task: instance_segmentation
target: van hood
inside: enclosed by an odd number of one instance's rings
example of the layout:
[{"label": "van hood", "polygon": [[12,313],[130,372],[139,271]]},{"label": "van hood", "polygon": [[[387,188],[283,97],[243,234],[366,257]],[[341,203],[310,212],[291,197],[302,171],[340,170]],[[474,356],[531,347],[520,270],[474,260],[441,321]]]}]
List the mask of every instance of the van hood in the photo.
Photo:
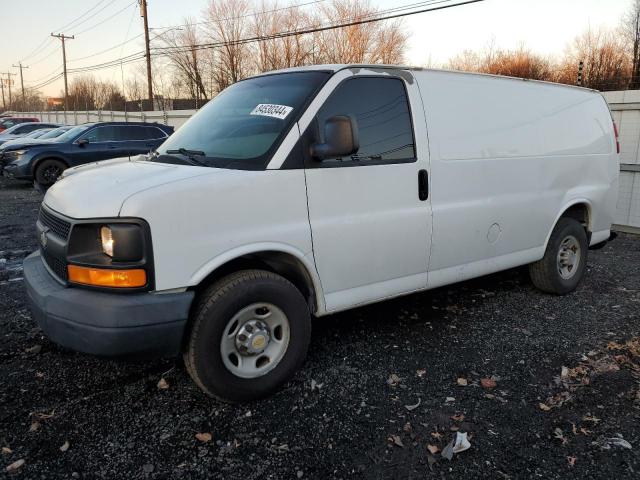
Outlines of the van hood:
[{"label": "van hood", "polygon": [[119,216],[124,201],[134,194],[160,185],[184,179],[213,173],[214,169],[203,167],[177,165],[130,159],[125,157],[84,165],[70,169],[47,192],[43,201],[48,207],[64,215],[77,219]]}]

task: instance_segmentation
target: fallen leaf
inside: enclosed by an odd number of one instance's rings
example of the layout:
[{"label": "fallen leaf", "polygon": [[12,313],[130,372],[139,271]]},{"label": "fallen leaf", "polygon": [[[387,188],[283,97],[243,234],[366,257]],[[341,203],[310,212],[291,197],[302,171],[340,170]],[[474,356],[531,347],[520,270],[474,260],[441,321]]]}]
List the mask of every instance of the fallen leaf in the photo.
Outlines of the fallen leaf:
[{"label": "fallen leaf", "polygon": [[35,375],[36,375],[36,378],[44,378],[44,373],[39,371],[37,371]]},{"label": "fallen leaf", "polygon": [[14,452],[8,447],[2,447],[2,454],[4,455],[8,455]]},{"label": "fallen leaf", "polygon": [[157,386],[157,388],[160,389],[168,389],[169,387],[169,385],[167,381],[163,378],[162,378],[158,381]]},{"label": "fallen leaf", "polygon": [[492,389],[496,387],[497,385],[496,381],[492,378],[482,378],[480,382],[482,387],[488,389]]},{"label": "fallen leaf", "polygon": [[593,433],[593,432],[589,430],[584,428],[585,427],[581,427],[580,430],[581,433],[586,436],[591,435],[589,434]]},{"label": "fallen leaf", "polygon": [[562,444],[566,444],[569,442],[568,441],[564,436],[563,431],[559,428],[555,428],[553,434],[554,432],[554,437],[562,442]]},{"label": "fallen leaf", "polygon": [[325,384],[316,382],[316,380],[312,379],[311,382],[311,390],[313,391],[317,389],[319,392],[322,387]]},{"label": "fallen leaf", "polygon": [[438,432],[432,432],[431,435],[433,438],[438,439],[438,440],[442,438],[442,434]]},{"label": "fallen leaf", "polygon": [[39,422],[35,421],[31,423],[29,430],[30,432],[34,432],[38,430],[39,429],[41,425]]},{"label": "fallen leaf", "polygon": [[395,374],[391,374],[387,380],[387,384],[391,386],[396,386],[399,382],[400,384],[401,379],[399,376]]},{"label": "fallen leaf", "polygon": [[403,447],[404,447],[403,443],[401,439],[398,435],[391,435],[388,440],[397,446],[402,448]]},{"label": "fallen leaf", "polygon": [[468,382],[466,378],[463,378],[461,377],[457,379],[457,384],[460,386],[467,386],[468,384]]},{"label": "fallen leaf", "polygon": [[421,403],[421,399],[419,398],[417,403],[412,405],[405,405],[405,408],[409,411],[411,411],[417,408]]},{"label": "fallen leaf", "polygon": [[6,467],[6,471],[9,473],[12,473],[17,471],[25,464],[25,460],[23,459],[19,459]]},{"label": "fallen leaf", "polygon": [[426,369],[419,369],[416,371],[416,375],[420,378],[424,377],[424,376],[426,373]]},{"label": "fallen leaf", "polygon": [[212,434],[208,432],[201,432],[203,433],[199,433],[195,434],[195,438],[200,441],[206,443],[211,441],[212,439]]},{"label": "fallen leaf", "polygon": [[59,448],[61,452],[65,452],[69,449],[70,445],[69,440],[65,441],[63,445]]},{"label": "fallen leaf", "polygon": [[465,415],[463,414],[458,414],[451,416],[451,419],[458,422],[462,422],[465,418]]},{"label": "fallen leaf", "polygon": [[407,422],[404,426],[403,429],[404,432],[407,433],[411,433],[412,429],[412,428],[411,424]]},{"label": "fallen leaf", "polygon": [[583,416],[582,420],[584,421],[588,421],[596,424],[602,420],[594,416],[590,416],[586,415],[588,416]]},{"label": "fallen leaf", "polygon": [[427,446],[428,451],[432,454],[434,455],[441,450],[437,447],[437,446],[429,444]]},{"label": "fallen leaf", "polygon": [[455,400],[455,398],[453,397],[446,397],[445,402],[447,403],[454,402]]},{"label": "fallen leaf", "polygon": [[577,458],[578,457],[569,456],[567,458],[568,464],[571,468],[572,467],[575,465]]},{"label": "fallen leaf", "polygon": [[38,344],[28,348],[25,350],[27,353],[31,353],[36,354],[40,353],[42,349],[42,346]]},{"label": "fallen leaf", "polygon": [[539,408],[544,411],[550,411],[551,409],[551,407],[550,407],[544,403],[539,403]]}]

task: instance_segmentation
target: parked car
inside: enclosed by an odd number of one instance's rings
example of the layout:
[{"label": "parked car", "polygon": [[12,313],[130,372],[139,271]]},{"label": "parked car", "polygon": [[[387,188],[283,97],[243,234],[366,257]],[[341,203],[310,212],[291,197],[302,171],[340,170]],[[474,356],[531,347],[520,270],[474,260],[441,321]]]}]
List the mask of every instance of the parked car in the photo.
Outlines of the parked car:
[{"label": "parked car", "polygon": [[0,170],[8,163],[16,158],[12,152],[20,150],[25,150],[37,145],[46,145],[58,141],[58,138],[65,132],[74,127],[72,126],[64,126],[53,129],[44,129],[49,131],[42,134],[39,138],[34,138],[27,136],[8,141],[1,145],[0,146]]},{"label": "parked car", "polygon": [[39,122],[39,118],[29,117],[20,117],[10,116],[8,117],[0,118],[0,133],[11,127],[18,124],[24,123]]},{"label": "parked car", "polygon": [[[21,137],[19,138],[28,139],[33,139],[38,138],[47,133],[54,130],[60,127],[47,127],[49,128],[44,128],[36,130]],[[6,143],[14,140],[9,140]]]},{"label": "parked car", "polygon": [[9,140],[23,137],[28,134],[40,129],[49,128],[56,128],[61,126],[58,124],[48,123],[32,122],[23,123],[17,124],[3,131],[0,135],[0,145]]},{"label": "parked car", "polygon": [[34,180],[38,185],[46,188],[53,184],[65,169],[86,163],[119,157],[126,157],[146,153],[157,148],[173,131],[173,127],[153,123],[133,122],[102,122],[84,124],[73,128],[59,136],[55,142],[37,143],[23,149],[13,149],[4,153],[3,157],[6,164],[3,171],[9,176],[17,179]]},{"label": "parked car", "polygon": [[528,264],[534,286],[559,296],[575,289],[585,273],[588,249],[608,241],[616,207],[619,160],[616,128],[604,98],[596,91],[563,85],[486,75],[384,66],[334,65],[285,70],[240,81],[208,103],[152,154],[135,161],[112,161],[70,170],[45,194],[37,226],[40,249],[24,260],[24,277],[33,316],[52,341],[76,350],[103,355],[139,353],[183,355],[187,370],[203,392],[226,401],[245,401],[269,394],[288,380],[304,360],[310,340],[311,318]]}]

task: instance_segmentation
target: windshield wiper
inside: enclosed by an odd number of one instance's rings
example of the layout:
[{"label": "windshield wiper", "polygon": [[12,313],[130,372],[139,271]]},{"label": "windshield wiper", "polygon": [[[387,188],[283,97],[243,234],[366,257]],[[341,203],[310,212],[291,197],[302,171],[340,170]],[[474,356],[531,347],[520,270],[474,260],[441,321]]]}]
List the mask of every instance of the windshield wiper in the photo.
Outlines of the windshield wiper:
[{"label": "windshield wiper", "polygon": [[188,158],[193,165],[208,166],[203,162],[195,158],[197,156],[206,156],[205,152],[198,150],[193,150],[182,148],[167,150],[165,154],[180,154]]}]

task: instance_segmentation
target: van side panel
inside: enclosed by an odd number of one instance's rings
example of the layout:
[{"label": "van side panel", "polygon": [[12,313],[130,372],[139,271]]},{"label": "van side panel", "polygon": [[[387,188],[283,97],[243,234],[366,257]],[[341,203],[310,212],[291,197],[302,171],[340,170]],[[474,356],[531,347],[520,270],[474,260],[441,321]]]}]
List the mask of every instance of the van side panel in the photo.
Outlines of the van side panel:
[{"label": "van side panel", "polygon": [[489,76],[436,71],[415,72],[425,106],[431,156],[431,184],[433,215],[433,235],[429,286],[433,287],[536,261],[543,256],[547,240],[558,218],[566,208],[575,203],[587,204],[589,211],[589,229],[601,239],[609,231],[615,209],[618,168],[611,117],[605,102],[597,92],[550,84]]}]

